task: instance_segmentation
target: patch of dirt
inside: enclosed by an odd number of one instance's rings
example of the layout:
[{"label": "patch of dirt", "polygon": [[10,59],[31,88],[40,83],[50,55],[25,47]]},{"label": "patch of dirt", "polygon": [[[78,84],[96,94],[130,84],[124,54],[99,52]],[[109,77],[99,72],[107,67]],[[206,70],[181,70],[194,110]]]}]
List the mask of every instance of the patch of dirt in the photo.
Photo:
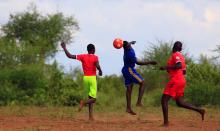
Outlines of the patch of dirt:
[{"label": "patch of dirt", "polygon": [[141,115],[133,116],[125,113],[117,115],[115,114],[95,113],[95,120],[91,121],[87,120],[87,114],[79,113],[73,118],[57,118],[53,117],[51,118],[43,116],[21,116],[23,117],[15,116],[0,116],[0,131],[9,130],[24,131],[22,130],[39,131],[161,131],[203,131],[220,131],[220,118],[212,115],[206,115],[205,121],[202,121],[198,114],[189,112],[185,113],[180,112],[178,115],[170,114],[170,127],[163,127],[162,124],[163,123],[161,114],[157,114],[145,113]]}]

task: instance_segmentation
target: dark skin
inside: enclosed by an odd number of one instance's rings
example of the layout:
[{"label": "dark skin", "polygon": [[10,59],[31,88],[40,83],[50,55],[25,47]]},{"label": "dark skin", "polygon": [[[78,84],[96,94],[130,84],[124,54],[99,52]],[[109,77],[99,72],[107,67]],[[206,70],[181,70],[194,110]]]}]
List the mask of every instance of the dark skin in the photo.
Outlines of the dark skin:
[{"label": "dark skin", "polygon": [[[80,102],[80,106],[78,110],[79,111],[81,111],[84,106],[87,105],[88,105],[89,111],[89,120],[94,120],[93,115],[93,105],[96,101],[96,98],[94,98],[90,96],[88,96],[88,99],[84,101],[82,99]],[[72,59],[76,59],[76,55],[73,55],[70,53],[69,52],[66,48],[66,44],[63,42],[62,41],[61,46],[63,49],[67,57]],[[99,74],[99,76],[102,76],[102,72],[101,68],[99,64],[99,62],[97,62],[95,63],[97,70],[98,68]],[[95,48],[94,50],[88,51],[88,54],[95,54]]]},{"label": "dark skin", "polygon": [[[132,115],[136,115],[136,114],[131,108],[131,97],[133,86],[133,84],[129,84],[131,85],[127,85],[126,96],[127,103],[126,112],[130,113]],[[137,101],[136,106],[140,106],[139,107],[143,106],[142,102],[142,98],[144,93],[145,88],[145,84],[144,81],[141,81],[137,84],[139,84],[139,92]],[[147,61],[149,62],[137,60],[136,64],[139,65],[147,65],[152,64],[150,65],[155,65],[158,63],[154,61]],[[124,48],[128,49],[132,48],[131,45],[132,44],[129,44],[125,47]]]},{"label": "dark skin", "polygon": [[[201,116],[202,120],[204,120],[205,110],[201,108],[199,108],[195,106],[185,102],[183,96],[177,96],[175,100],[178,107],[181,107],[187,109],[192,110],[199,113]],[[168,116],[168,101],[170,100],[171,96],[166,94],[163,94],[161,100],[163,115],[164,120],[164,124],[162,125],[167,126],[169,125]],[[176,63],[175,65],[171,66],[166,66],[160,67],[160,70],[167,70],[167,71],[171,70],[175,70],[182,69],[182,65],[181,62]],[[177,48],[173,48],[173,53],[177,52],[178,51],[180,52],[182,49],[182,44],[178,45],[177,44]],[[186,73],[186,71],[183,71],[184,76]]]}]

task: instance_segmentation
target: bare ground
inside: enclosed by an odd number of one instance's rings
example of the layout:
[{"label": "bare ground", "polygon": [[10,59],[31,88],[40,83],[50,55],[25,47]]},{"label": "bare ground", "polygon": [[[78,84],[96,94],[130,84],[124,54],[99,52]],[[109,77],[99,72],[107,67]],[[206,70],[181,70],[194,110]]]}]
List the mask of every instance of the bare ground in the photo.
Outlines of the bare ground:
[{"label": "bare ground", "polygon": [[[25,130],[30,131],[143,131],[141,130],[148,131],[208,131],[220,131],[220,113],[219,109],[212,109],[212,111],[206,113],[205,121],[202,121],[200,115],[188,110],[175,109],[169,112],[170,118],[170,127],[162,127],[162,115],[159,109],[156,111],[140,111],[137,116],[132,116],[124,112],[120,113],[106,112],[98,112],[100,113],[95,112],[95,120],[90,122],[87,118],[87,113],[86,111],[74,114],[74,116],[66,115],[45,115],[46,114],[50,112],[50,110],[38,110],[41,111],[46,111],[44,115],[35,114],[31,113],[21,115],[11,114],[5,115],[5,112],[1,112],[0,121],[0,131],[4,131],[6,130],[12,131],[16,130],[21,131]],[[54,110],[51,112],[55,112]]]}]

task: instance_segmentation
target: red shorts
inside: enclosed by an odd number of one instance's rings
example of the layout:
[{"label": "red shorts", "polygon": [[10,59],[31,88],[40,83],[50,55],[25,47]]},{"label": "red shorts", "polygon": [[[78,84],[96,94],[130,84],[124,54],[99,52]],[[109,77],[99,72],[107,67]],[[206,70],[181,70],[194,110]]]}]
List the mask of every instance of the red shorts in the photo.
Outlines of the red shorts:
[{"label": "red shorts", "polygon": [[174,98],[175,100],[177,97],[184,96],[184,91],[186,84],[186,83],[185,79],[171,79],[167,84],[165,89],[164,90],[163,94],[169,95],[170,96]]}]

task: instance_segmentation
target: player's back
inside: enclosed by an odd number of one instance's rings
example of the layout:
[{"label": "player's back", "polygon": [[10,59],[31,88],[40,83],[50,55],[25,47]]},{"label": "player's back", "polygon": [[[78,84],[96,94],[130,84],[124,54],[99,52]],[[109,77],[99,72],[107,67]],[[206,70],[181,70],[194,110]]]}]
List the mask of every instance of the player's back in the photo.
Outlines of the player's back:
[{"label": "player's back", "polygon": [[135,51],[131,48],[132,49],[128,49],[124,50],[124,58],[123,56],[124,63],[124,67],[129,67],[134,68],[135,67],[136,59]]},{"label": "player's back", "polygon": [[97,56],[93,54],[80,54],[82,55],[77,55],[76,59],[77,57],[77,61],[78,60],[82,62],[83,71],[85,76],[95,76],[96,74],[96,64],[98,61],[98,56]]}]

